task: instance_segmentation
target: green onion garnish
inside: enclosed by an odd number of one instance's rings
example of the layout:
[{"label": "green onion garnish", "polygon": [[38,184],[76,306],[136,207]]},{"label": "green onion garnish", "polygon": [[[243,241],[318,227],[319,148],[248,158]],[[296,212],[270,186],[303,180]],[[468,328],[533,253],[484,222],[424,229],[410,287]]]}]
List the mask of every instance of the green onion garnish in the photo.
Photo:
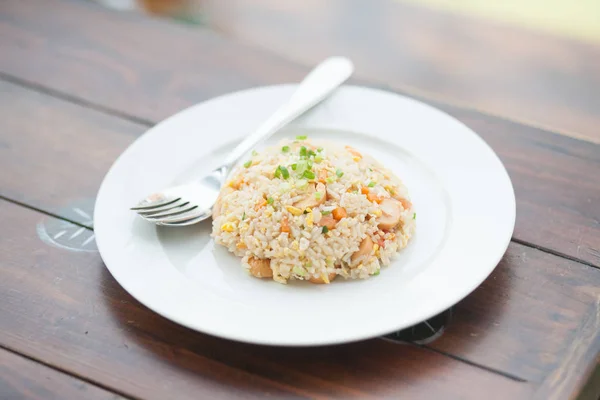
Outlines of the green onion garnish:
[{"label": "green onion garnish", "polygon": [[253,155],[251,156],[257,156],[258,154],[259,153],[255,150],[253,150],[251,154]]},{"label": "green onion garnish", "polygon": [[308,154],[309,157],[314,156],[316,156],[316,153],[312,150],[308,150],[307,154]]},{"label": "green onion garnish", "polygon": [[322,212],[321,210],[321,214],[324,215],[328,215],[332,213],[332,211],[323,210]]},{"label": "green onion garnish", "polygon": [[278,166],[275,172],[275,177],[278,178],[283,177],[283,179],[288,179],[290,175],[289,172],[286,167],[279,165],[281,166]]},{"label": "green onion garnish", "polygon": [[373,187],[377,184],[374,182],[370,182],[368,185],[368,187]]},{"label": "green onion garnish", "polygon": [[341,178],[344,174],[340,169],[337,169],[336,171],[336,175]]},{"label": "green onion garnish", "polygon": [[380,270],[377,270],[376,272],[371,275],[373,276],[378,276],[380,274]]},{"label": "green onion garnish", "polygon": [[315,177],[315,173],[309,170],[305,170],[302,176],[307,179],[314,179]]},{"label": "green onion garnish", "polygon": [[268,197],[267,200],[267,204],[271,205],[272,203],[273,205],[274,199],[272,197]]},{"label": "green onion garnish", "polygon": [[315,192],[314,195],[316,200],[320,200],[321,199],[323,194],[320,192]]},{"label": "green onion garnish", "polygon": [[292,170],[296,171],[297,167],[297,164],[295,163],[293,164],[291,164],[291,166]]},{"label": "green onion garnish", "polygon": [[317,155],[316,157],[315,155],[314,162],[319,163],[323,160],[323,157],[319,155]]},{"label": "green onion garnish", "polygon": [[416,218],[416,213],[417,212],[413,213],[413,220],[417,219]]},{"label": "green onion garnish", "polygon": [[247,162],[242,165],[246,168],[249,168],[252,164],[252,162],[253,161],[249,160]]},{"label": "green onion garnish", "polygon": [[304,157],[303,158],[307,157],[307,148],[304,146],[303,145],[300,149],[299,153],[300,157]]},{"label": "green onion garnish", "polygon": [[286,153],[290,151],[290,147],[286,145],[287,146],[283,146],[282,148],[282,152]]},{"label": "green onion garnish", "polygon": [[307,136],[305,135],[300,135],[295,137],[297,138],[295,139],[300,140],[306,140],[307,138]]},{"label": "green onion garnish", "polygon": [[330,183],[330,184],[335,182],[335,178],[333,177],[328,177],[327,179],[326,177],[326,182],[329,183]]},{"label": "green onion garnish", "polygon": [[312,169],[313,165],[313,161],[309,159],[308,161],[307,159],[307,169]]},{"label": "green onion garnish", "polygon": [[242,218],[242,220],[244,220],[246,216],[246,214],[244,211]]},{"label": "green onion garnish", "polygon": [[324,150],[322,149],[324,148],[320,147],[318,149],[317,147],[317,152],[321,152]]},{"label": "green onion garnish", "polygon": [[322,229],[322,233],[325,234],[329,231],[329,230],[327,226],[323,226]]},{"label": "green onion garnish", "polygon": [[301,160],[297,163],[296,172],[300,175],[301,175],[307,170],[308,164],[306,160]]}]

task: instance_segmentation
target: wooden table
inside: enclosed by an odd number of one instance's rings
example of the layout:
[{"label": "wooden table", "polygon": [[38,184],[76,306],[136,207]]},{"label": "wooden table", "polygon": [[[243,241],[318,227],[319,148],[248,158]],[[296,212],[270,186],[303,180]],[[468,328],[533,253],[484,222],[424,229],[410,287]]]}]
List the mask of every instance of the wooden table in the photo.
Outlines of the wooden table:
[{"label": "wooden table", "polygon": [[[91,3],[73,0],[3,0],[0,9],[0,398],[87,399],[126,398],[171,399],[265,398],[540,399],[596,398],[600,391],[600,133],[600,46],[387,1],[308,1],[283,4],[277,0],[211,2],[209,25],[201,28],[103,9]],[[443,109],[475,130],[493,147],[507,167],[517,194],[517,224],[509,249],[494,273],[474,292],[453,309],[453,318],[441,337],[425,346],[377,339],[347,345],[307,349],[270,348],[230,342],[188,330],[158,316],[135,301],[110,277],[93,242],[92,204],[102,178],[115,158],[150,126],[186,106],[232,90],[299,80],[318,59],[336,52],[349,55],[357,62],[357,83],[404,93]]]}]

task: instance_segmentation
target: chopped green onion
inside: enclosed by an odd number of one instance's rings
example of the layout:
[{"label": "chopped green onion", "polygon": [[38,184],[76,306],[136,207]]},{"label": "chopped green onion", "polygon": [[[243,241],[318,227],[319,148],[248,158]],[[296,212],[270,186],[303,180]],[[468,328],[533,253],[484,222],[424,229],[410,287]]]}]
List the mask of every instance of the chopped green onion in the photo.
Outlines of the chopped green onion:
[{"label": "chopped green onion", "polygon": [[244,211],[242,218],[242,220],[244,220],[246,216],[246,214]]},{"label": "chopped green onion", "polygon": [[295,266],[293,269],[293,273],[295,273],[295,274],[303,277],[306,276],[306,272],[303,268],[299,266]]},{"label": "chopped green onion", "polygon": [[272,203],[273,205],[274,199],[272,197],[268,197],[267,200],[267,204],[271,205]]},{"label": "chopped green onion", "polygon": [[378,276],[380,274],[380,270],[377,270],[376,272],[371,275],[373,276]]},{"label": "chopped green onion", "polygon": [[287,146],[283,146],[282,148],[282,152],[286,153],[290,151],[290,147],[286,145]]},{"label": "chopped green onion", "polygon": [[324,150],[322,149],[324,148],[320,147],[318,149],[317,147],[317,152],[321,152]]},{"label": "chopped green onion", "polygon": [[308,166],[308,164],[306,160],[300,160],[297,164],[296,172],[300,175],[302,176],[303,173],[307,170]]},{"label": "chopped green onion", "polygon": [[251,154],[253,155],[251,156],[257,156],[258,154],[259,153],[255,150],[253,150]]},{"label": "chopped green onion", "polygon": [[341,178],[344,174],[340,169],[337,169],[336,171],[336,175]]},{"label": "chopped green onion", "polygon": [[416,218],[416,213],[417,212],[413,213],[413,220],[417,219]]},{"label": "chopped green onion", "polygon": [[330,184],[335,182],[335,178],[333,177],[328,177],[327,179],[326,177],[326,182],[329,183],[330,183]]},{"label": "chopped green onion", "polygon": [[280,169],[283,177],[284,179],[288,179],[290,175],[289,172],[286,167],[282,166],[279,166]]},{"label": "chopped green onion", "polygon": [[322,229],[322,233],[325,234],[328,232],[329,232],[329,230],[327,226],[323,226]]},{"label": "chopped green onion", "polygon": [[374,182],[370,182],[368,185],[368,187],[373,187],[377,184]]},{"label": "chopped green onion", "polygon": [[323,160],[323,157],[319,155],[317,155],[316,157],[315,155],[314,162],[319,163]]},{"label": "chopped green onion", "polygon": [[307,154],[309,157],[314,156],[316,156],[316,153],[312,150],[308,150]]},{"label": "chopped green onion", "polygon": [[292,170],[296,171],[297,167],[297,164],[295,163],[293,164],[291,164],[291,166]]},{"label": "chopped green onion", "polygon": [[307,138],[307,136],[305,135],[300,135],[295,137],[297,138],[295,139],[300,140],[306,140]]},{"label": "chopped green onion", "polygon": [[300,149],[299,153],[300,157],[307,157],[307,148],[304,146],[303,145]]},{"label": "chopped green onion", "polygon": [[313,161],[309,159],[308,161],[307,159],[307,169],[312,169],[313,165]]},{"label": "chopped green onion", "polygon": [[281,171],[278,166],[275,171],[274,176],[276,178],[281,178]]},{"label": "chopped green onion", "polygon": [[316,200],[320,200],[322,198],[323,194],[322,192],[315,192],[314,195]]},{"label": "chopped green onion", "polygon": [[249,168],[252,164],[252,162],[253,161],[249,160],[247,162],[242,165],[246,168]]},{"label": "chopped green onion", "polygon": [[320,212],[322,213],[320,214],[324,215],[328,215],[332,213],[332,211],[324,210]]},{"label": "chopped green onion", "polygon": [[315,173],[309,170],[305,170],[302,176],[307,179],[314,179],[315,177]]},{"label": "chopped green onion", "polygon": [[296,182],[296,187],[301,190],[306,188],[308,185],[308,181],[305,179],[301,179],[297,181]]}]

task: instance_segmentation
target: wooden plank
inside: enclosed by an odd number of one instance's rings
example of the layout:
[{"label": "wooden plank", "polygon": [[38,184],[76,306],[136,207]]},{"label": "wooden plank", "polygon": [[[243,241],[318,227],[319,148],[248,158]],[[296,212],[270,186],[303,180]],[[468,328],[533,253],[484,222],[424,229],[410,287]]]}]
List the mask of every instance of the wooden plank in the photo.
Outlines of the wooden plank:
[{"label": "wooden plank", "polygon": [[265,48],[306,65],[311,65],[331,53],[344,54],[355,59],[358,75],[371,81],[386,83],[417,95],[445,99],[510,117],[530,121],[600,143],[600,131],[596,128],[600,122],[600,45],[536,32],[483,18],[470,17],[395,0],[374,0],[369,2],[338,0],[324,2],[316,0],[282,4],[276,0],[233,0],[228,2],[206,1],[206,23],[230,37]]},{"label": "wooden plank", "polygon": [[401,345],[378,339],[349,345],[302,349],[255,346],[226,341],[195,332],[172,323],[142,306],[121,289],[107,271],[97,253],[69,251],[47,245],[36,237],[33,227],[43,216],[37,212],[0,200],[0,216],[7,233],[0,238],[0,344],[33,358],[43,360],[66,371],[74,371],[91,381],[133,397],[164,399],[176,392],[178,398],[260,398],[269,395],[275,398],[292,397],[331,398],[397,398],[401,396],[413,399],[448,398],[529,398],[535,386],[487,371],[426,349],[410,345]]},{"label": "wooden plank", "polygon": [[8,400],[23,399],[66,400],[72,399],[77,400],[84,399],[89,400],[124,399],[124,397],[90,384],[72,376],[63,373],[3,349],[0,349],[0,398]]}]

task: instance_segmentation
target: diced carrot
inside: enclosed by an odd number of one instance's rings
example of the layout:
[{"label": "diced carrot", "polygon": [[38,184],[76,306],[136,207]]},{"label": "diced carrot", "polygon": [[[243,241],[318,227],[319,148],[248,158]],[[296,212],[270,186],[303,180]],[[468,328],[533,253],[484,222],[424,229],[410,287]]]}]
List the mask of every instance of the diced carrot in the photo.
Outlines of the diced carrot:
[{"label": "diced carrot", "polygon": [[371,202],[380,203],[384,200],[378,196],[370,191],[367,187],[362,187],[361,189],[361,193],[366,195],[367,199]]},{"label": "diced carrot", "polygon": [[345,208],[341,207],[337,207],[332,211],[332,215],[335,220],[339,220],[338,221],[347,216],[347,212],[346,212]]},{"label": "diced carrot", "polygon": [[346,148],[349,153],[356,157],[362,158],[362,154],[353,148],[349,146],[344,147]]},{"label": "diced carrot", "polygon": [[290,228],[288,219],[287,215],[283,215],[281,222],[281,232],[285,232],[288,233],[290,232]]},{"label": "diced carrot", "polygon": [[327,215],[328,216],[322,216],[318,223],[319,226],[326,226],[329,230],[334,229],[337,223],[337,221],[333,218],[331,216]]},{"label": "diced carrot", "polygon": [[263,207],[267,205],[267,203],[266,199],[262,198],[258,201],[254,208],[256,212],[257,211],[259,210]]}]

